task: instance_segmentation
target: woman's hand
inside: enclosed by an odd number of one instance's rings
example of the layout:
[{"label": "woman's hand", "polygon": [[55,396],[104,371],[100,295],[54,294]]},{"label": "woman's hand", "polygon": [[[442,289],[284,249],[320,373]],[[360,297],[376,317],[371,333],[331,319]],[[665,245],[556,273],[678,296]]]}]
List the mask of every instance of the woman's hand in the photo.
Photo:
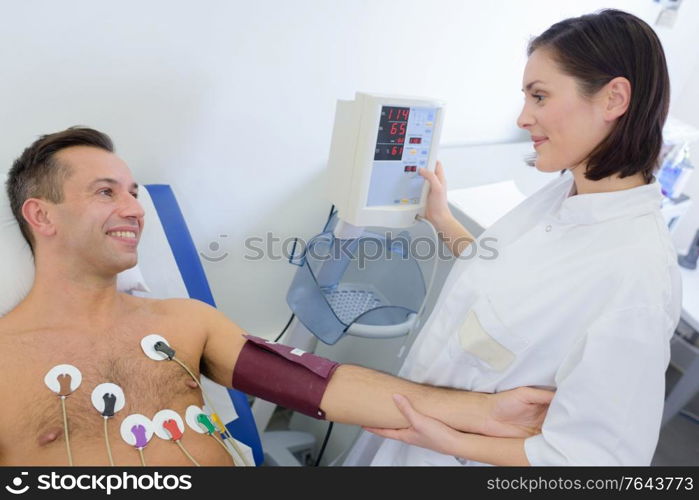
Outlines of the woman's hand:
[{"label": "woman's hand", "polygon": [[421,168],[418,173],[430,184],[426,202],[425,217],[435,228],[439,236],[448,247],[454,256],[459,256],[463,250],[475,240],[474,236],[452,215],[448,205],[446,180],[441,162],[437,161],[434,172]]},{"label": "woman's hand", "polygon": [[437,160],[434,172],[423,168],[419,169],[418,173],[429,183],[429,191],[427,196],[425,216],[435,227],[441,228],[447,220],[451,217],[451,213],[448,207],[446,181],[443,168],[441,162]]},{"label": "woman's hand", "polygon": [[[462,432],[446,425],[440,421],[418,412],[406,397],[397,394],[393,396],[394,402],[409,424],[409,427],[400,429],[386,429],[370,427],[363,427],[368,431],[383,437],[401,441],[408,444],[432,450],[443,454],[495,465],[514,466],[526,466],[530,464],[524,448],[525,434],[535,427],[522,426],[522,404],[540,409],[550,397],[550,392],[527,388],[521,388],[506,392],[505,396],[493,398],[493,410],[500,420],[495,419],[499,424],[495,428],[501,435],[508,434],[514,437],[492,437]],[[534,411],[529,421],[534,425],[540,425],[544,412]]]},{"label": "woman's hand", "polygon": [[371,427],[364,427],[364,429],[372,433],[383,437],[402,441],[409,444],[433,450],[448,455],[454,455],[453,447],[457,438],[463,434],[438,420],[427,416],[415,410],[407,398],[396,393],[393,398],[396,405],[409,423],[409,427],[401,429],[387,429]]}]

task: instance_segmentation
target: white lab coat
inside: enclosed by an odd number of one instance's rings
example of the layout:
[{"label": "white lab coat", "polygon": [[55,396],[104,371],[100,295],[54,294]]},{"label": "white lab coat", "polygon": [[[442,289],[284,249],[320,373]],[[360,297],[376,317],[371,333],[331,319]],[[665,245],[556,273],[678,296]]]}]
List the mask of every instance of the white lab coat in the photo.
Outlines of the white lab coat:
[{"label": "white lab coat", "polygon": [[[540,434],[525,440],[525,451],[531,465],[649,465],[657,443],[664,399],[664,373],[669,361],[669,341],[681,313],[681,285],[675,252],[660,211],[661,195],[658,182],[624,191],[570,196],[574,179],[569,172],[558,177],[498,221],[478,239],[496,238],[485,246],[498,249],[496,259],[491,252],[455,263],[434,309],[407,356],[400,375],[420,383],[491,393],[526,385],[557,389]],[[476,464],[429,450],[363,433],[346,460],[345,465],[443,465]]]}]

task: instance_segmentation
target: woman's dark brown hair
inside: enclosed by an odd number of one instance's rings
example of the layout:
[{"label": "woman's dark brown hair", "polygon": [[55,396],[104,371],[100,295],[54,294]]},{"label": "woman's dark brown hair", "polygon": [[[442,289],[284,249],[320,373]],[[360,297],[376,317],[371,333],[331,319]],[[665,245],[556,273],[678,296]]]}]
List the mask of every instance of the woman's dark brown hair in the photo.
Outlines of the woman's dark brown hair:
[{"label": "woman's dark brown hair", "polygon": [[530,41],[527,51],[528,56],[540,48],[548,51],[561,70],[576,79],[582,96],[591,97],[613,78],[624,77],[631,83],[631,97],[628,109],[618,120],[614,129],[587,157],[586,179],[597,180],[616,174],[623,178],[640,172],[649,183],[657,167],[662,144],[662,131],[668,112],[670,96],[670,85],[665,56],[661,43],[652,28],[642,20],[628,13],[618,10],[608,9],[592,14],[564,20],[553,25],[542,34]]}]

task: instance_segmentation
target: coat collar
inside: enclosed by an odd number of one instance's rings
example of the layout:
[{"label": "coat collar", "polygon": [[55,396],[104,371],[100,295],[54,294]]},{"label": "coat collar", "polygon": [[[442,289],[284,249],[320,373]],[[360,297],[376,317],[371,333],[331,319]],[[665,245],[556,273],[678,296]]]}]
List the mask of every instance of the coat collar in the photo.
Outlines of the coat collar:
[{"label": "coat collar", "polygon": [[662,196],[659,183],[655,178],[650,184],[620,191],[600,193],[577,194],[570,196],[574,186],[574,179],[570,172],[564,173],[565,181],[561,183],[561,188],[567,195],[553,216],[561,223],[582,224],[592,224],[618,218],[631,218],[661,210]]}]

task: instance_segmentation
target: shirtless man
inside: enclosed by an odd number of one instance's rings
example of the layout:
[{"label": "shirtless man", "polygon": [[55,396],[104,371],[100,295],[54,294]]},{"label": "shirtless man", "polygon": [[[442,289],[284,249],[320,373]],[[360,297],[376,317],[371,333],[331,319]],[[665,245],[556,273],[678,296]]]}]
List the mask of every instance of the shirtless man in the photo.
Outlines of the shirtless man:
[{"label": "shirtless man", "polygon": [[[94,386],[109,381],[123,388],[127,405],[109,422],[109,433],[115,465],[140,465],[138,453],[119,437],[120,422],[129,414],[140,413],[150,417],[166,407],[183,416],[188,405],[203,405],[202,395],[183,370],[173,362],[156,362],[143,355],[139,341],[151,332],[163,335],[188,367],[228,387],[237,386],[233,371],[244,343],[243,331],[216,309],[198,301],[186,299],[152,300],[116,292],[116,275],[137,263],[137,247],[145,216],[137,198],[138,186],[126,164],[114,153],[110,138],[92,129],[74,128],[38,139],[14,164],[7,182],[12,208],[34,253],[36,274],[30,294],[14,309],[0,320],[0,402],[0,465],[67,465],[67,458],[60,401],[44,384],[44,375],[57,364],[73,364],[83,373],[82,385],[66,399],[70,441],[75,465],[108,465],[102,418],[89,400]],[[405,394],[418,410],[466,432],[508,437],[525,436],[538,432],[552,394],[527,387],[492,395],[423,386],[360,367],[341,365],[335,370],[319,405],[329,420],[375,427],[403,428],[409,425],[392,400],[392,393]],[[231,457],[208,436],[186,431],[181,442],[202,465],[232,465]],[[148,465],[192,465],[173,443],[154,438],[143,451]]]}]

